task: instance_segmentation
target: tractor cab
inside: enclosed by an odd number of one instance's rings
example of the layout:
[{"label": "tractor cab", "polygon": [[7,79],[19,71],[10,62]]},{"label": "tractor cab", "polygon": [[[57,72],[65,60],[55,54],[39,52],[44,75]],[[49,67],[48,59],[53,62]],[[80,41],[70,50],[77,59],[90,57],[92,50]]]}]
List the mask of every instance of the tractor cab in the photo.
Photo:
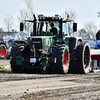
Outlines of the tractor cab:
[{"label": "tractor cab", "polygon": [[[32,32],[31,36],[57,36],[57,38],[62,38],[62,36],[69,36],[69,31],[68,22],[72,22],[73,21],[68,19],[69,15],[68,14],[66,19],[62,18],[58,15],[56,15],[53,17],[54,16],[50,17],[49,15],[49,17],[42,15],[38,15],[38,19],[37,20],[35,16],[34,15],[34,20],[33,21],[31,20],[24,20],[25,22],[29,22],[33,23],[33,34]],[[77,31],[77,23],[73,23],[73,30],[74,32]],[[20,25],[20,31],[23,31],[23,28],[24,26],[22,22]],[[56,28],[56,32],[51,31],[52,29],[51,23],[52,25],[53,23],[55,30]]]},{"label": "tractor cab", "polygon": [[[47,21],[44,21],[37,23],[37,36],[45,36],[43,35],[48,36],[53,36],[57,34],[59,34],[59,22],[51,22]],[[52,24],[54,24],[54,26],[57,31],[56,32],[50,31],[52,30],[51,25]]]},{"label": "tractor cab", "polygon": [[61,23],[60,25],[61,18],[60,20],[59,16],[55,17],[57,16],[53,17],[48,16],[50,17],[46,17],[42,15],[43,16],[39,15],[38,16],[37,29],[37,35],[43,35],[50,36],[59,35],[61,30],[60,31]]},{"label": "tractor cab", "polygon": [[[37,23],[36,27],[37,25],[36,32],[36,36],[57,36],[58,38],[62,38],[62,36],[69,36],[68,22],[70,22],[72,21],[67,19],[69,18],[65,19],[62,18],[58,15],[56,15],[53,17],[54,16],[50,17],[49,15],[49,17],[42,15],[38,15],[38,19]],[[77,30],[76,27],[77,29],[76,24],[76,23],[73,24],[74,28],[74,31]],[[52,26],[53,24],[53,28]]]}]

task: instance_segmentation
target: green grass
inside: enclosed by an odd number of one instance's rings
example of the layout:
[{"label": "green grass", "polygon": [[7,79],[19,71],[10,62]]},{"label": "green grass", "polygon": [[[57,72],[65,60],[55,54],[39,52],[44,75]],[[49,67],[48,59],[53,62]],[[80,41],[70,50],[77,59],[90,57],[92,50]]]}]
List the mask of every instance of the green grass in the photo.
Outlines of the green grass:
[{"label": "green grass", "polygon": [[[0,69],[0,71],[11,71],[11,68],[6,68],[4,69]],[[2,64],[4,65],[0,65],[1,68],[5,66],[9,66],[11,65],[6,65]]]},{"label": "green grass", "polygon": [[1,66],[0,64],[0,67],[9,66],[11,65],[6,65],[2,64]]},{"label": "green grass", "polygon": [[11,68],[7,68],[9,69],[0,69],[0,71],[11,71]]}]

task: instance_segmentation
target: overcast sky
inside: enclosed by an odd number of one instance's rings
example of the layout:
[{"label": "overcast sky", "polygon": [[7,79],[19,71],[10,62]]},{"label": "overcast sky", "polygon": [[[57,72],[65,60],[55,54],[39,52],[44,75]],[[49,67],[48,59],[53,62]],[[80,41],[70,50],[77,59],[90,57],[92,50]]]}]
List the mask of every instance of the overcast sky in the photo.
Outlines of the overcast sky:
[{"label": "overcast sky", "polygon": [[[38,14],[51,15],[58,14],[63,15],[65,11],[65,10],[69,10],[70,9],[75,10],[75,12],[79,15],[77,16],[78,20],[78,29],[83,28],[85,23],[90,22],[95,22],[95,24],[98,28],[99,30],[100,28],[100,18],[98,18],[98,13],[96,13],[100,11],[100,0],[32,0],[34,2],[32,3],[31,3],[33,11],[36,15]],[[6,18],[7,15],[9,15],[13,16],[14,20],[15,24],[14,22],[15,26],[12,28],[16,29],[14,28],[18,29],[19,22],[18,24],[17,18],[20,14],[20,10],[23,9],[27,9],[27,7],[23,1],[26,1],[24,0],[0,0],[0,27],[3,27],[4,29],[4,25],[3,21],[5,17]],[[32,1],[30,0],[28,0],[30,1]]]}]

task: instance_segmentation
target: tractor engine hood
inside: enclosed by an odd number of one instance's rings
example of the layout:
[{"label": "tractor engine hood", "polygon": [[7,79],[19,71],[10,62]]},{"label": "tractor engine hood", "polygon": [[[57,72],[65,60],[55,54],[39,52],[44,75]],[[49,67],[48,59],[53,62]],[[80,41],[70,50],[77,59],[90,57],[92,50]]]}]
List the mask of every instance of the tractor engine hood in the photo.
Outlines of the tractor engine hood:
[{"label": "tractor engine hood", "polygon": [[48,49],[53,46],[54,42],[53,36],[33,36],[35,37],[31,37],[31,44],[35,46],[35,50],[38,51],[42,51],[43,54],[48,53]]}]

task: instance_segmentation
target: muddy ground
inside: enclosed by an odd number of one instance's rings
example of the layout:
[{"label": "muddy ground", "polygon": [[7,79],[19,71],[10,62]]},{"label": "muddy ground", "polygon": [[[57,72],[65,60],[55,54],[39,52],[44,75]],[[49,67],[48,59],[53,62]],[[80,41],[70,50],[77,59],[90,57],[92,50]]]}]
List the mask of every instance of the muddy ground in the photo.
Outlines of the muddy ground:
[{"label": "muddy ground", "polygon": [[9,65],[10,63],[10,59],[4,59],[6,60],[0,59],[0,65]]},{"label": "muddy ground", "polygon": [[[0,72],[0,100],[100,100],[100,72],[97,72],[85,74],[24,74],[15,74],[11,72]],[[9,63],[9,60],[3,61],[0,60],[0,65],[2,61],[3,62]]]}]

